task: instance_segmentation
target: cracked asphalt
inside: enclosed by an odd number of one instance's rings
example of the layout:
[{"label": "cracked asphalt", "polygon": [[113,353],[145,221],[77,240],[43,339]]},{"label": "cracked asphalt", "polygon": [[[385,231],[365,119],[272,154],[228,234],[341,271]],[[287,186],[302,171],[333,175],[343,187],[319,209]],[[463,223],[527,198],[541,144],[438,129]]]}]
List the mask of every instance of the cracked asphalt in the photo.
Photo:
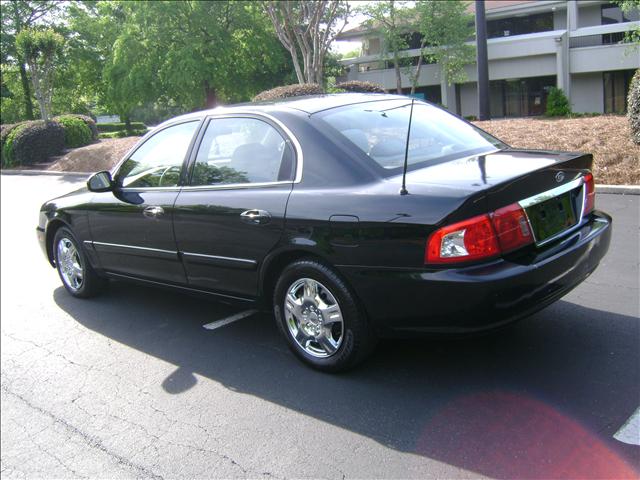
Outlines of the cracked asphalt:
[{"label": "cracked asphalt", "polygon": [[494,335],[462,340],[383,341],[371,359],[355,371],[335,377],[311,371],[296,361],[279,338],[272,318],[261,313],[210,332],[201,325],[239,312],[237,308],[175,293],[114,282],[105,294],[93,300],[77,300],[66,294],[55,271],[47,265],[39,249],[34,231],[40,203],[81,184],[74,177],[1,175],[1,478],[479,478],[637,478],[640,473],[640,448],[611,438],[640,404],[639,240],[640,196],[598,195],[597,206],[614,217],[614,236],[609,254],[593,276],[563,299],[527,320]]}]

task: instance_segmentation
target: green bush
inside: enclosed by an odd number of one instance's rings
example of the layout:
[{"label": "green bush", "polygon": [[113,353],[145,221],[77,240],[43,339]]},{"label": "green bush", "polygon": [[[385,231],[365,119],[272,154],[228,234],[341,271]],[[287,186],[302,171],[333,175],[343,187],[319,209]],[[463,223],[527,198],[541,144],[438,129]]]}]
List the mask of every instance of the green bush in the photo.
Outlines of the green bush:
[{"label": "green bush", "polygon": [[261,92],[252,99],[253,102],[268,101],[273,101],[286,98],[310,95],[324,94],[325,92],[322,86],[317,84],[294,84],[292,85],[282,86]]},{"label": "green bush", "polygon": [[91,132],[91,136],[92,140],[96,140],[98,137],[98,131],[95,120],[88,115],[78,114],[68,114],[68,116],[76,117],[84,122]]},{"label": "green bush", "polygon": [[140,130],[131,130],[133,131],[122,130],[111,132],[100,133],[99,136],[100,139],[118,138],[122,138],[134,136],[142,136],[148,132],[145,128]]},{"label": "green bush", "polygon": [[53,120],[61,125],[64,130],[64,136],[65,146],[68,148],[74,148],[83,146],[91,143],[92,139],[91,130],[83,120],[71,115],[64,115],[53,118]]},{"label": "green bush", "polygon": [[45,162],[51,156],[59,154],[64,148],[65,136],[64,128],[57,122],[32,121],[21,124],[14,128],[7,136],[2,150],[3,155],[2,162],[2,166],[26,165]]},{"label": "green bush", "polygon": [[9,124],[4,124],[0,125],[0,155],[3,155],[2,150],[4,147],[6,139],[13,129],[17,127],[26,122],[19,122],[15,123]]},{"label": "green bush", "polygon": [[347,81],[338,84],[334,87],[349,92],[374,93],[385,93],[384,88],[380,85],[372,82],[364,81],[360,81],[355,80],[351,81]]},{"label": "green bush", "polygon": [[640,145],[640,69],[638,69],[633,76],[630,87],[627,100],[627,108],[632,140],[637,144]]},{"label": "green bush", "polygon": [[[126,130],[126,124],[123,122],[116,123],[105,123],[97,124],[97,129],[99,133],[114,132],[124,130]],[[141,122],[130,122],[130,130],[141,130],[146,129],[146,125]]]},{"label": "green bush", "polygon": [[568,116],[571,112],[569,101],[562,89],[552,87],[547,98],[546,110],[545,115],[549,117]]}]

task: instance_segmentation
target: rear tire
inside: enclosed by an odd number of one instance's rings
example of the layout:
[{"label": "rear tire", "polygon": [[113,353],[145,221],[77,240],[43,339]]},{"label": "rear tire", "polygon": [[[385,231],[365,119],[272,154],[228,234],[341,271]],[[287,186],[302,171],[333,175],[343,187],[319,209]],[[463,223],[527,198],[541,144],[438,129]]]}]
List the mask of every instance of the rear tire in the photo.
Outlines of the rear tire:
[{"label": "rear tire", "polygon": [[302,361],[315,369],[327,372],[339,372],[353,367],[366,358],[375,346],[376,340],[363,311],[359,306],[357,300],[337,273],[329,267],[317,261],[303,259],[288,265],[281,274],[274,291],[274,311],[277,325],[292,352]]},{"label": "rear tire", "polygon": [[96,295],[106,286],[106,280],[98,276],[89,263],[87,258],[83,250],[73,234],[67,227],[61,227],[56,231],[52,245],[56,268],[66,290],[73,296],[79,298],[88,298]]}]

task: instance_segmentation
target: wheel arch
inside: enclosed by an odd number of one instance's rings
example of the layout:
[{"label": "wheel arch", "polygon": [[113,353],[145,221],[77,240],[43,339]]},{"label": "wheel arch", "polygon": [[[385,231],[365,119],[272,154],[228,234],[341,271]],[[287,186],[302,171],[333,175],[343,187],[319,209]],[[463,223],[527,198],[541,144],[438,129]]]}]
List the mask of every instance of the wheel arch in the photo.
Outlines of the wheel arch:
[{"label": "wheel arch", "polygon": [[273,293],[280,274],[286,266],[298,260],[303,259],[314,260],[332,269],[343,281],[365,313],[368,313],[350,282],[328,258],[315,250],[296,248],[288,248],[273,252],[267,257],[263,263],[259,273],[259,294],[260,304],[265,308],[271,309],[273,305]]},{"label": "wheel arch", "polygon": [[57,231],[63,227],[70,228],[67,222],[64,221],[57,216],[48,222],[46,229],[46,247],[47,257],[51,265],[55,268],[55,257],[53,251],[53,240]]}]

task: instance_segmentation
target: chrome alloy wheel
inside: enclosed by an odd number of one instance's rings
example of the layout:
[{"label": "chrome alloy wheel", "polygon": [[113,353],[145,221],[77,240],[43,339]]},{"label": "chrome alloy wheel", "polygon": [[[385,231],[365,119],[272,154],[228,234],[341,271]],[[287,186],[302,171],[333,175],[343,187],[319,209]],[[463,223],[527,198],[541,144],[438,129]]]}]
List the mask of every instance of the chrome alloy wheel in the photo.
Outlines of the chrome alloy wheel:
[{"label": "chrome alloy wheel", "polygon": [[68,287],[75,291],[79,290],[83,284],[83,267],[81,262],[79,253],[74,243],[68,237],[62,237],[58,243],[57,248],[57,255],[58,267],[63,280]]},{"label": "chrome alloy wheel", "polygon": [[324,358],[329,357],[336,353],[342,342],[344,334],[344,327],[342,314],[338,302],[332,293],[318,281],[308,278],[302,278],[293,283],[287,290],[284,306],[285,320],[290,333],[300,347],[307,353],[317,358]]}]

